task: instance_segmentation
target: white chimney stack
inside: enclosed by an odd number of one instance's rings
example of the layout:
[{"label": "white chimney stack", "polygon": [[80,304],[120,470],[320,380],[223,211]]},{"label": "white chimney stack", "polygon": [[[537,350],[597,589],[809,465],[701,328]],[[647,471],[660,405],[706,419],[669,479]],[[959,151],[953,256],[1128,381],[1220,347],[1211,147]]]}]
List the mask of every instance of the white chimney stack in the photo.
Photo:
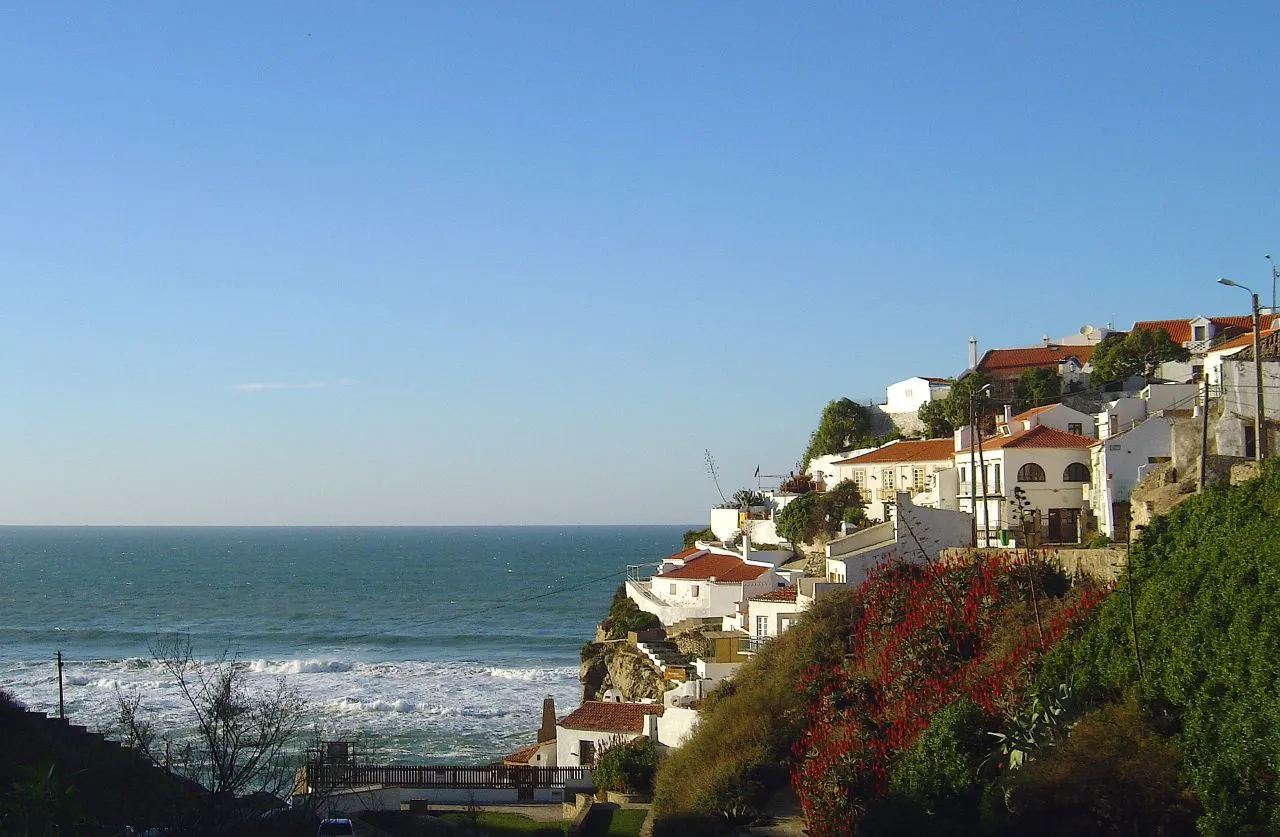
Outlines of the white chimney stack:
[{"label": "white chimney stack", "polygon": [[977,347],[978,345],[976,337],[971,336],[969,339],[969,350],[968,369],[975,369],[978,364],[978,354]]}]

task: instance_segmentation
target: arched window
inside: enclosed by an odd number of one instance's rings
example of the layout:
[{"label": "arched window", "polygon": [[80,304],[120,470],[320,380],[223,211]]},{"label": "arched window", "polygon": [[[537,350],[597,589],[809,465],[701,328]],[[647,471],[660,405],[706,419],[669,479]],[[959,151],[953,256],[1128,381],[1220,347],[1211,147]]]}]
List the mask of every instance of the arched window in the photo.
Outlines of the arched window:
[{"label": "arched window", "polygon": [[1088,468],[1084,465],[1080,463],[1072,463],[1065,469],[1062,477],[1064,482],[1074,482],[1089,483],[1092,479]]},{"label": "arched window", "polygon": [[1046,474],[1042,467],[1035,463],[1026,463],[1018,470],[1017,479],[1020,482],[1046,482]]}]

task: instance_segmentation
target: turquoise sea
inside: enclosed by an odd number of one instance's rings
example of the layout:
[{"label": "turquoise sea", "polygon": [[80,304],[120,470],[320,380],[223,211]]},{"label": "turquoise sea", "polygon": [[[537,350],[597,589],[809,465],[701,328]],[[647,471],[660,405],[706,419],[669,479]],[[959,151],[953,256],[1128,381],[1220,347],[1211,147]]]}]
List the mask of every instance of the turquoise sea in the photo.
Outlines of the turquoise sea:
[{"label": "turquoise sea", "polygon": [[308,700],[308,725],[336,740],[356,736],[387,761],[476,763],[502,755],[532,740],[544,696],[554,696],[560,715],[578,705],[578,650],[591,636],[628,564],[654,562],[679,549],[683,526],[332,528],[0,527],[0,685],[37,711],[57,711],[56,651],[63,653],[66,712],[74,721],[98,730],[111,726],[119,694],[137,693],[162,726],[181,733],[188,721],[175,686],[150,659],[149,647],[158,635],[188,633],[199,658],[230,652],[246,663],[251,682],[265,685],[284,675]]}]

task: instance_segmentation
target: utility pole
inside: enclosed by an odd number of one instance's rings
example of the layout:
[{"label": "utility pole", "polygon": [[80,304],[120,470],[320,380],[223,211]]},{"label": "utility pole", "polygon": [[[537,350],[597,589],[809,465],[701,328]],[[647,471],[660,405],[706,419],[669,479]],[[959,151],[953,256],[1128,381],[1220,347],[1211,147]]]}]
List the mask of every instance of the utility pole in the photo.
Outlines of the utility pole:
[{"label": "utility pole", "polygon": [[971,526],[973,545],[977,548],[977,520],[976,497],[976,487],[978,480],[976,454],[976,446],[975,392],[970,390],[970,431],[968,440],[970,457],[970,491],[972,526]]},{"label": "utility pole", "polygon": [[59,650],[56,654],[56,658],[58,677],[59,701],[59,718],[65,718],[64,690],[63,677],[63,663],[62,652]]},{"label": "utility pole", "polygon": [[[1262,358],[1260,344],[1260,310],[1259,295],[1251,289],[1227,278],[1220,278],[1217,283],[1231,287],[1237,287],[1249,293],[1251,297],[1256,398],[1255,435],[1255,459],[1260,465],[1265,455],[1265,414]],[[1275,276],[1273,265],[1273,281]]]},{"label": "utility pole", "polygon": [[1209,397],[1209,382],[1208,377],[1206,373],[1203,378],[1203,391],[1201,407],[1202,431],[1199,471],[1199,490],[1203,492],[1206,480],[1207,458],[1207,444]]}]

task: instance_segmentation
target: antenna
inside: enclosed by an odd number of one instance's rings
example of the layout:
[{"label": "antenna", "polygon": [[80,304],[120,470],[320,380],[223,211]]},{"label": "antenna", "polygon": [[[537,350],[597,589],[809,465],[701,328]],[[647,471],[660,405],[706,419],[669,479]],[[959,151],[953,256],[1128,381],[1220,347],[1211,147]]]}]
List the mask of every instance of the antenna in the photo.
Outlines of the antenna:
[{"label": "antenna", "polygon": [[1274,314],[1277,304],[1276,291],[1278,271],[1276,266],[1270,254],[1266,254],[1265,259],[1271,264],[1272,284],[1272,303],[1271,305],[1272,311]]}]

